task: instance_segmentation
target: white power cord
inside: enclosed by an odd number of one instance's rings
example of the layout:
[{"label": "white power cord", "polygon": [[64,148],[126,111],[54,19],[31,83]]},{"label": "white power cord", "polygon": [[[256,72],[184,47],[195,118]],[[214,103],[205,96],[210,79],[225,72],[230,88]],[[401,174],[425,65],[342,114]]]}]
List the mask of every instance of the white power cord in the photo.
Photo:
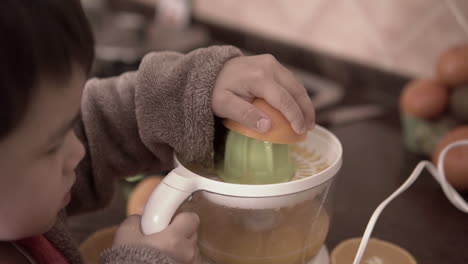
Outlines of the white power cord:
[{"label": "white power cord", "polygon": [[465,145],[468,145],[468,140],[460,140],[449,145],[444,148],[439,157],[437,168],[429,161],[420,161],[407,180],[392,194],[377,207],[370,219],[365,231],[359,247],[354,260],[352,264],[360,264],[363,255],[376,222],[381,213],[391,201],[410,187],[419,176],[423,169],[426,168],[431,173],[441,186],[443,191],[452,204],[460,210],[468,214],[468,204],[448,182],[445,175],[444,168],[444,163],[447,152],[453,148]]}]

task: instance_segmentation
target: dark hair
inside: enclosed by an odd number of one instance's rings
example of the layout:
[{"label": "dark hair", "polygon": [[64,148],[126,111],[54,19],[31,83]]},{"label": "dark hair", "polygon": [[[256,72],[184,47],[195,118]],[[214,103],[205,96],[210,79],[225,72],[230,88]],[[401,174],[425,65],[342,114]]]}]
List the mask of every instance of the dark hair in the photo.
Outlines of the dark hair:
[{"label": "dark hair", "polygon": [[73,64],[81,66],[89,73],[94,55],[94,43],[91,29],[79,0],[1,0],[0,7],[0,140],[8,135],[23,119],[41,76],[69,79]]}]

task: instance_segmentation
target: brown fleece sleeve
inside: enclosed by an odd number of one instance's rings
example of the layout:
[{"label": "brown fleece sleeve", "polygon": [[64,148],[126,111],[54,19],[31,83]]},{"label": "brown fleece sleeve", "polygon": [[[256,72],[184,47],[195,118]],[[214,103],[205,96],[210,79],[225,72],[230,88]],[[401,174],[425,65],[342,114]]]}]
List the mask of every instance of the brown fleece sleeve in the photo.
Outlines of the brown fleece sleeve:
[{"label": "brown fleece sleeve", "polygon": [[82,100],[82,123],[75,131],[85,145],[87,153],[84,159],[77,168],[77,181],[72,190],[72,200],[67,209],[69,214],[92,210],[102,207],[110,201],[113,193],[114,179],[148,171],[170,168],[172,164],[173,151],[180,153],[185,161],[208,164],[213,159],[214,115],[212,111],[212,90],[219,72],[226,61],[242,54],[238,49],[230,46],[214,46],[209,48],[199,49],[185,55],[173,52],[151,53],[144,58],[137,72],[130,72],[114,78],[90,80],[85,87]]},{"label": "brown fleece sleeve", "polygon": [[104,250],[100,257],[100,263],[103,264],[167,264],[177,264],[178,262],[169,257],[153,248],[132,246],[126,245],[114,247]]}]

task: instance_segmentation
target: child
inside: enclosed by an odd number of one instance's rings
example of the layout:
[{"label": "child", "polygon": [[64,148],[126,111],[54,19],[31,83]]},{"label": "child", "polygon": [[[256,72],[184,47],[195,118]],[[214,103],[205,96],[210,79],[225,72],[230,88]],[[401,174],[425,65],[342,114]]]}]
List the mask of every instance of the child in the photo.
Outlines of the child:
[{"label": "child", "polygon": [[[93,41],[90,29],[78,0],[3,0],[0,6],[0,92],[0,259],[2,263],[83,263],[65,225],[66,216],[101,208],[107,204],[112,196],[114,179],[141,172],[171,167],[173,150],[183,156],[185,160],[209,164],[212,158],[215,123],[216,117],[230,118],[263,132],[270,129],[269,117],[254,108],[249,102],[256,97],[264,98],[283,113],[297,132],[303,133],[313,124],[314,114],[312,105],[303,87],[288,71],[269,55],[243,57],[237,48],[228,46],[200,49],[185,55],[172,52],[152,53],[144,58],[138,71],[126,73],[119,77],[85,81],[93,60]],[[129,217],[118,230],[113,247],[102,254],[103,263],[200,263],[196,239],[196,231],[199,220],[195,214],[183,213],[176,216],[170,226],[160,233],[146,236],[140,232],[140,218],[136,216]]]}]

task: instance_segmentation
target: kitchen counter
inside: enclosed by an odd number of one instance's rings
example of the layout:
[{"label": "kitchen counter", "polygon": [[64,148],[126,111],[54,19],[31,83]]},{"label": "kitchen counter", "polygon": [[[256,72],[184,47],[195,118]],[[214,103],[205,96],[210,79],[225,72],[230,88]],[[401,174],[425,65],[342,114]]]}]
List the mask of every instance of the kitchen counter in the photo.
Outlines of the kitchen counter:
[{"label": "kitchen counter", "polygon": [[[408,78],[339,59],[332,56],[302,49],[285,44],[263,39],[257,36],[195,21],[197,25],[205,26],[215,41],[212,43],[227,43],[239,46],[253,53],[272,53],[280,61],[337,82],[345,89],[344,98],[337,105],[328,107],[322,111],[332,110],[337,106],[350,106],[360,104],[375,104],[382,108],[382,114],[369,119],[340,124],[331,124],[327,127],[341,139],[344,150],[344,161],[342,169],[336,179],[332,195],[333,203],[331,228],[326,244],[331,249],[344,239],[361,236],[374,209],[404,182],[418,162],[422,157],[407,152],[403,145],[398,112],[398,98],[401,88]],[[403,195],[390,204],[380,217],[373,232],[373,236],[399,245],[411,252],[419,263],[426,264],[446,263],[455,264],[468,263],[468,251],[465,250],[468,244],[468,215],[457,210],[446,198],[437,183],[426,171]],[[82,241],[85,237],[98,228],[119,223],[125,217],[125,200],[122,192],[118,192],[111,206],[98,213],[72,218],[70,222],[78,241]],[[321,115],[322,110],[316,114]]]},{"label": "kitchen counter", "polygon": [[[408,76],[403,76],[347,61],[314,51],[307,50],[291,45],[268,40],[256,35],[220,27],[216,25],[208,25],[212,35],[229,43],[260,53],[273,53],[278,60],[335,81],[344,87],[345,93],[343,100],[336,106],[349,106],[363,104],[376,104],[384,109],[383,114],[374,118],[350,123],[327,126],[342,142],[344,151],[343,166],[336,180],[332,194],[333,204],[331,229],[326,242],[327,246],[331,249],[345,239],[362,236],[368,221],[376,207],[405,181],[419,161],[425,158],[408,152],[404,147],[399,119],[398,105],[401,88],[409,80]],[[374,229],[373,236],[399,245],[411,252],[420,264],[437,264],[444,263],[457,264],[468,263],[468,216],[457,209],[448,201],[438,184],[428,172],[424,171],[415,183],[404,193],[387,206],[381,215]],[[323,111],[318,111],[319,118]],[[464,194],[466,200],[468,195]]]}]

